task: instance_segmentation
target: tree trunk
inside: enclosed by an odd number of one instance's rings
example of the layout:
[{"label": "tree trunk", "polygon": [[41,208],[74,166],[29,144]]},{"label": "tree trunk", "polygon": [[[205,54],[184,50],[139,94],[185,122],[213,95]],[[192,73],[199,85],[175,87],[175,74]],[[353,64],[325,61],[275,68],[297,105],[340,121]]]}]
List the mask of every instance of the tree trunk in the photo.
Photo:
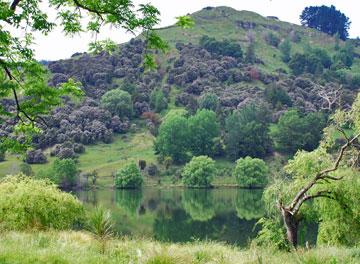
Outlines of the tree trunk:
[{"label": "tree trunk", "polygon": [[281,207],[281,211],[285,227],[286,227],[287,233],[287,238],[291,245],[293,245],[296,249],[298,242],[298,230],[299,222],[295,217],[295,216],[290,213],[286,209],[282,208]]}]

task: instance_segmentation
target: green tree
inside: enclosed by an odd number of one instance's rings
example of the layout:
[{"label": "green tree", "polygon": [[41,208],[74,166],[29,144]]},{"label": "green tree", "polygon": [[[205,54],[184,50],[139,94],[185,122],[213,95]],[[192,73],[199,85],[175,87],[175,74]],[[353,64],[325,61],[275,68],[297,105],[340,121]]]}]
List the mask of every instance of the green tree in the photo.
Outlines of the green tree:
[{"label": "green tree", "polygon": [[274,141],[276,149],[282,152],[290,154],[294,154],[297,150],[302,149],[310,151],[317,147],[321,139],[322,135],[322,131],[326,124],[326,121],[324,115],[320,113],[311,113],[301,117],[300,113],[296,110],[290,110],[283,114],[280,118],[277,124],[271,132],[271,135]]},{"label": "green tree", "polygon": [[128,92],[118,89],[114,89],[107,92],[101,97],[101,105],[110,112],[115,115],[117,115],[122,118],[122,117],[126,117],[130,118],[132,116],[133,110],[133,105],[132,101],[131,96]]},{"label": "green tree", "polygon": [[199,98],[199,102],[198,102],[200,110],[201,109],[207,109],[216,112],[218,108],[220,103],[219,101],[219,97],[214,93],[207,93],[205,94]]},{"label": "green tree", "polygon": [[233,171],[233,175],[236,179],[239,185],[243,187],[264,187],[268,182],[268,175],[269,171],[266,163],[262,160],[257,158],[245,157],[246,158],[241,158],[236,161],[236,165]]},{"label": "green tree", "polygon": [[162,110],[167,109],[168,105],[168,102],[162,90],[158,89],[154,89],[156,90],[153,90],[150,96],[150,107],[156,111],[154,112],[160,113]]},{"label": "green tree", "polygon": [[282,105],[286,105],[290,107],[292,106],[292,102],[291,99],[288,94],[283,88],[279,87],[275,84],[266,87],[265,92],[265,96],[267,100],[271,103],[273,107],[281,106]]},{"label": "green tree", "polygon": [[161,156],[166,157],[171,157],[174,162],[179,163],[187,161],[189,148],[188,146],[189,134],[187,119],[183,116],[179,115],[172,115],[167,117],[160,127],[158,136],[155,142],[155,149]]},{"label": "green tree", "polygon": [[50,173],[51,173],[50,178],[51,179],[61,187],[67,189],[65,188],[70,188],[77,184],[78,176],[79,172],[77,168],[77,166],[74,160],[72,159],[56,159],[53,164]]},{"label": "green tree", "polygon": [[[326,129],[325,138],[317,149],[311,152],[299,151],[284,169],[290,177],[282,180],[280,179],[266,189],[264,197],[269,209],[269,214],[278,212],[276,208],[280,211],[286,231],[286,238],[292,246],[296,247],[298,243],[298,229],[301,219],[312,219],[320,222],[318,240],[329,244],[355,245],[360,241],[359,203],[360,199],[358,190],[360,186],[358,164],[359,150],[357,144],[360,133],[360,93],[357,97],[350,111],[337,111],[333,116],[330,124]],[[344,127],[351,129],[352,133],[345,132]],[[339,136],[343,139],[343,144],[338,143]],[[307,202],[313,200],[313,206]]]},{"label": "green tree", "polygon": [[281,51],[281,59],[286,63],[288,63],[290,61],[291,57],[291,43],[289,39],[287,38],[284,40],[283,40],[279,46],[279,50]]},{"label": "green tree", "polygon": [[212,156],[214,153],[214,146],[215,138],[220,137],[220,127],[218,121],[217,123],[216,114],[212,111],[203,109],[199,111],[193,116],[188,119],[189,139],[190,147],[193,155],[197,156],[200,155],[205,155]]},{"label": "green tree", "polygon": [[30,177],[26,177],[24,175],[10,176],[4,179],[0,183],[0,212],[7,212],[0,214],[1,227],[10,230],[51,229],[66,230],[74,227],[85,220],[85,212],[82,203],[72,195],[61,191],[57,187],[46,180],[36,180]]},{"label": "green tree", "polygon": [[[12,1],[0,1],[0,7],[1,13],[0,20],[7,27],[1,27],[0,32],[0,83],[0,98],[13,98],[15,109],[7,110],[1,105],[0,116],[15,119],[14,132],[24,135],[25,139],[20,143],[15,139],[8,137],[0,140],[0,144],[6,148],[19,152],[28,148],[35,133],[39,133],[38,124],[46,122],[43,116],[55,107],[61,105],[63,96],[79,96],[83,94],[80,88],[80,84],[70,79],[65,83],[55,89],[48,86],[48,72],[34,57],[34,53],[31,47],[35,41],[34,35],[39,34],[47,35],[59,26],[66,35],[73,35],[83,32],[90,32],[96,35],[105,27],[111,25],[115,28],[121,28],[132,32],[143,31],[147,39],[147,46],[148,50],[158,49],[156,50],[166,51],[168,47],[167,43],[160,38],[153,29],[158,23],[160,12],[153,6],[149,4],[142,4],[135,6],[132,1],[124,1],[112,0],[106,1],[96,0],[92,1],[78,0],[52,0],[45,2],[30,0],[16,0]],[[95,41],[89,45],[90,51],[95,53],[103,51],[112,52],[118,47],[111,40]],[[194,23],[189,16],[178,17],[177,25],[184,28],[190,26]],[[149,51],[144,57],[144,65],[148,67],[155,67],[155,58]],[[56,20],[49,19],[48,13],[55,13]]]},{"label": "green tree", "polygon": [[191,161],[185,165],[182,174],[182,180],[185,185],[189,187],[198,187],[196,188],[211,187],[211,182],[216,172],[215,163],[212,159],[206,156],[199,156],[197,157],[193,157]]},{"label": "green tree", "polygon": [[248,105],[239,111],[236,111],[227,118],[225,124],[225,133],[226,131],[225,140],[226,150],[228,155],[231,159],[235,160],[241,157],[249,156],[254,157],[263,157],[270,152],[271,146],[272,144],[269,136],[268,117],[268,110],[264,107],[252,105]]},{"label": "green tree", "polygon": [[344,14],[338,10],[337,10],[335,6],[331,5],[330,7],[324,5],[322,6],[310,6],[305,8],[300,16],[301,24],[308,27],[317,29],[330,35],[338,34],[342,40],[346,40],[349,34],[348,31],[351,23],[348,17]]},{"label": "green tree", "polygon": [[142,186],[143,182],[143,178],[139,169],[136,164],[133,162],[127,165],[126,165],[117,172],[115,178],[115,184],[116,188],[130,189],[139,188]]}]

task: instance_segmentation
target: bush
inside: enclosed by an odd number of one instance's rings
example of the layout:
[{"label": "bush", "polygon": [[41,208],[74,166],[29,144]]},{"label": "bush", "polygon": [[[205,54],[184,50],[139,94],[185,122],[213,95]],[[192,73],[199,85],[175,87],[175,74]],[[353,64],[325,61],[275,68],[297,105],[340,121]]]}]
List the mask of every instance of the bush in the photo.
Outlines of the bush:
[{"label": "bush", "polygon": [[6,177],[0,184],[0,222],[3,228],[11,230],[40,229],[46,229],[50,228],[63,230],[73,228],[84,220],[84,209],[81,203],[75,197],[70,194],[62,192],[54,185],[45,180],[36,180],[22,175]]},{"label": "bush", "polygon": [[211,182],[216,172],[215,163],[212,159],[206,156],[199,156],[197,157],[193,157],[191,161],[185,165],[183,172],[182,171],[183,182],[186,186],[191,187],[196,187],[200,188],[205,187],[211,187]]},{"label": "bush", "polygon": [[267,176],[268,174],[268,168],[263,160],[257,158],[245,157],[246,158],[241,158],[236,161],[236,167],[234,168],[233,175],[236,179],[239,185],[243,187],[264,187],[268,182]]},{"label": "bush", "polygon": [[20,163],[20,172],[25,175],[28,176],[32,176],[34,174],[32,169],[31,165],[30,165],[26,163],[22,163],[21,165]]},{"label": "bush", "polygon": [[281,59],[286,63],[290,61],[291,57],[291,43],[289,39],[287,38],[279,45],[279,49],[281,52]]},{"label": "bush", "polygon": [[164,95],[163,91],[158,89],[156,89],[151,93],[150,98],[150,106],[155,112],[160,113],[162,110],[167,109],[168,105],[168,103],[166,98]]},{"label": "bush", "polygon": [[265,37],[265,42],[266,40],[267,44],[275,47],[279,47],[278,46],[280,42],[280,40],[278,36],[271,32],[269,32]]},{"label": "bush", "polygon": [[158,173],[158,169],[156,165],[151,163],[148,167],[147,170],[149,176],[156,176]]},{"label": "bush", "polygon": [[116,173],[115,182],[116,188],[123,188],[123,189],[127,188],[131,189],[136,188],[138,188],[142,186],[143,180],[140,170],[134,162],[130,163],[131,164],[126,165],[122,168]]},{"label": "bush", "polygon": [[309,151],[313,150],[317,147],[322,136],[322,131],[326,124],[326,119],[322,113],[311,113],[307,115],[303,116],[296,110],[290,110],[282,115],[279,120],[277,124],[271,132],[271,135],[275,143],[275,146],[279,151],[290,154],[294,154],[297,150],[302,149]]},{"label": "bush", "polygon": [[227,40],[222,41],[218,41],[214,38],[212,38],[207,36],[203,36],[200,40],[200,46],[201,46],[209,52],[225,56],[230,56],[236,58],[242,58],[243,55],[241,47],[238,43]]},{"label": "bush", "polygon": [[212,110],[212,111],[216,112],[219,106],[220,102],[219,103],[219,98],[216,94],[212,93],[208,93],[200,97],[198,104],[199,104],[199,108],[202,109]]},{"label": "bush", "polygon": [[4,151],[0,149],[0,162],[5,161],[5,151]]},{"label": "bush", "polygon": [[101,98],[101,105],[110,112],[114,115],[117,115],[122,118],[123,117],[131,117],[133,112],[133,106],[131,96],[128,92],[118,89],[114,89],[116,90],[111,90],[105,93]]},{"label": "bush", "polygon": [[76,185],[77,181],[78,172],[76,164],[74,160],[72,159],[56,159],[53,164],[52,166],[50,178],[62,188],[66,188],[65,189],[74,187]]},{"label": "bush", "polygon": [[29,164],[43,164],[47,162],[47,159],[43,152],[39,149],[40,150],[31,150],[26,153],[25,162]]}]

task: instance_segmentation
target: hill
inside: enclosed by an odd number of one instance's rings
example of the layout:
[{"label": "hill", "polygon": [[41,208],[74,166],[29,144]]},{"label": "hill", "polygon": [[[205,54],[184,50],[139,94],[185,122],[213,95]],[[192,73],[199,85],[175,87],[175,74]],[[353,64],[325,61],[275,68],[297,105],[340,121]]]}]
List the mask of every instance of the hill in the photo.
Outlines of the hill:
[{"label": "hill", "polygon": [[[74,54],[71,59],[49,62],[47,66],[52,74],[50,84],[56,86],[70,78],[76,79],[82,82],[86,98],[77,102],[68,100],[64,106],[54,111],[51,116],[46,117],[48,125],[43,127],[44,133],[34,138],[34,151],[30,151],[25,158],[26,162],[32,164],[34,172],[47,169],[55,158],[78,158],[78,166],[85,174],[97,170],[103,184],[111,184],[111,174],[124,164],[132,160],[145,160],[158,166],[162,176],[175,175],[178,166],[166,171],[164,164],[159,164],[152,145],[162,119],[170,112],[186,109],[192,115],[199,107],[199,100],[208,94],[215,94],[219,100],[219,106],[216,110],[223,136],[225,120],[233,111],[251,103],[265,106],[272,122],[276,123],[279,117],[291,107],[295,107],[303,113],[323,111],[330,113],[337,107],[349,107],[360,86],[360,70],[359,48],[315,30],[280,21],[275,18],[266,18],[252,12],[235,10],[227,7],[208,7],[191,15],[195,22],[195,27],[184,31],[172,25],[155,31],[171,45],[167,54],[158,54],[159,68],[154,71],[145,71],[142,62],[145,46],[142,35],[120,46],[119,51],[112,54]],[[118,88],[129,93],[132,101],[133,115],[121,115],[105,108],[101,102],[102,96],[107,92]],[[0,175],[19,172],[22,157],[18,158],[7,154],[6,161],[0,163]],[[217,165],[221,168],[219,174],[229,175],[228,170],[232,163],[223,153],[217,160]],[[289,97],[288,102],[269,96],[270,89],[280,90]],[[284,60],[281,46],[287,40],[291,47],[289,61]],[[1,136],[9,136],[10,121],[0,126]],[[160,90],[162,106],[157,104],[155,98]],[[9,100],[3,100],[3,105],[10,108],[13,103]],[[222,181],[233,184],[235,180],[226,178]],[[166,180],[176,182],[176,178]],[[155,179],[149,179],[153,183],[157,183]],[[272,160],[271,154],[267,159]]]}]

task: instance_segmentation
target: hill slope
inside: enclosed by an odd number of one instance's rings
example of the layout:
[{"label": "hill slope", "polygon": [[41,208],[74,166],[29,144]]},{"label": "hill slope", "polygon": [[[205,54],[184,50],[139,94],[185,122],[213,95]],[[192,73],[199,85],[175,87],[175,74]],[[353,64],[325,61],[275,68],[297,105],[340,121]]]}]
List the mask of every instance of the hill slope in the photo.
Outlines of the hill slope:
[{"label": "hill slope", "polygon": [[[193,29],[182,30],[174,26],[156,30],[169,43],[171,48],[167,54],[158,54],[159,67],[156,71],[145,72],[141,61],[146,47],[140,37],[120,46],[120,51],[113,54],[75,54],[71,59],[50,62],[48,66],[52,73],[51,84],[56,86],[70,78],[74,78],[82,82],[86,96],[82,102],[67,102],[64,107],[57,109],[48,119],[49,127],[44,127],[44,134],[34,138],[36,152],[27,155],[28,163],[38,163],[43,151],[51,163],[54,157],[75,157],[80,155],[78,167],[87,173],[97,169],[101,176],[109,176],[127,161],[144,159],[156,164],[156,157],[153,150],[152,141],[159,125],[159,119],[171,111],[186,109],[191,113],[197,112],[199,98],[211,92],[219,96],[220,106],[217,112],[221,125],[230,113],[251,102],[266,105],[274,121],[290,106],[285,104],[272,105],[264,92],[271,87],[283,89],[291,99],[292,105],[304,112],[319,111],[328,107],[328,100],[322,94],[330,96],[342,85],[341,94],[335,106],[345,107],[350,104],[360,85],[354,76],[360,70],[359,48],[355,46],[354,53],[355,58],[351,67],[327,67],[320,72],[294,75],[289,67],[282,59],[278,44],[286,39],[290,40],[292,57],[297,53],[302,54],[318,48],[327,52],[330,58],[334,58],[346,44],[340,41],[336,49],[336,39],[323,33],[272,18],[265,18],[253,12],[239,11],[226,7],[212,8],[208,7],[191,15],[196,23]],[[126,117],[110,113],[100,105],[100,98],[108,91],[117,88],[130,92],[133,101],[134,115]],[[216,43],[222,47],[224,39],[234,47],[239,44],[244,54],[243,58],[214,52],[201,45],[200,40],[205,35],[215,39]],[[18,172],[20,160],[8,155],[7,161],[0,163],[0,175]],[[154,90],[161,90],[169,107],[156,114],[151,99]],[[245,61],[246,52],[251,42],[254,46],[256,59],[251,62]],[[9,122],[0,126],[1,135],[7,136]],[[218,162],[219,166],[227,167],[232,163],[221,158]],[[50,167],[49,163],[45,165],[34,165],[33,169],[37,171]],[[91,146],[82,154],[81,144]],[[12,102],[7,100],[3,104],[11,106]],[[125,134],[126,139],[115,134]],[[101,142],[107,144],[95,145]]]}]

